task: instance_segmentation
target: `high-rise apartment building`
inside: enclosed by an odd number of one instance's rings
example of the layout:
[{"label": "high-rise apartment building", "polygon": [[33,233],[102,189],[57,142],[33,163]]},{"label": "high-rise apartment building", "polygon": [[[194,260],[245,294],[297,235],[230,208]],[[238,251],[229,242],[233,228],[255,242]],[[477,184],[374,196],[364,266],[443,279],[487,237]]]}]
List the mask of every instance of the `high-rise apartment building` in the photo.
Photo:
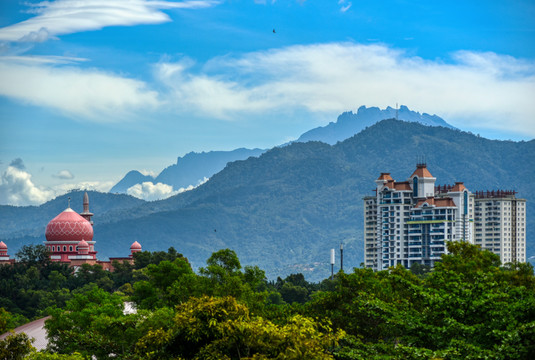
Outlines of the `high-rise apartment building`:
[{"label": "high-rise apartment building", "polygon": [[526,200],[517,198],[515,191],[505,191],[499,190],[495,191],[475,192],[475,231],[474,242],[483,248],[498,254],[502,263],[515,262],[526,262]]},{"label": "high-rise apartment building", "polygon": [[432,266],[446,251],[446,241],[455,241],[462,240],[473,242],[473,231],[474,197],[462,183],[458,182],[450,186],[435,186],[436,179],[431,174],[425,164],[418,164],[416,169],[407,181],[397,182],[388,173],[384,173],[375,181],[376,185],[375,196],[364,197],[365,259],[365,266],[380,270],[399,264],[409,268],[415,263]]}]

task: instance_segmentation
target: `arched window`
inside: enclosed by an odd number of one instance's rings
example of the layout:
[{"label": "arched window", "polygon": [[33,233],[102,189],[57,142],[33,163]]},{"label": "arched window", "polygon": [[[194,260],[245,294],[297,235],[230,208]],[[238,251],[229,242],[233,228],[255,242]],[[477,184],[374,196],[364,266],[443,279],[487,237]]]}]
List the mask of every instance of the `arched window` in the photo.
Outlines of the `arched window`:
[{"label": "arched window", "polygon": [[413,195],[415,198],[418,197],[418,177],[414,177],[413,180]]},{"label": "arched window", "polygon": [[71,251],[72,253],[73,249],[72,245],[70,246],[69,247],[69,251]]},{"label": "arched window", "polygon": [[66,252],[66,247],[64,244],[63,249],[63,251]]},{"label": "arched window", "polygon": [[52,252],[56,251],[55,250],[55,246],[52,246]]}]

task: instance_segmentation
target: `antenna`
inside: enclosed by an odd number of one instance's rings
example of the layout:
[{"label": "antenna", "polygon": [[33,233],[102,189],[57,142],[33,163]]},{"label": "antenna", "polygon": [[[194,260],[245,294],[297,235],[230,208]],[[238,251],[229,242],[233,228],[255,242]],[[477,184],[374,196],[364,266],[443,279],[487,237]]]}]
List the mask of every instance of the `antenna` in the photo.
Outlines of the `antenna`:
[{"label": "antenna", "polygon": [[341,266],[340,264],[341,268],[341,271],[343,271],[343,242],[341,242],[340,245],[340,252]]},{"label": "antenna", "polygon": [[333,280],[334,274],[335,255],[335,250],[333,249],[331,249],[330,257],[331,271],[331,280]]}]

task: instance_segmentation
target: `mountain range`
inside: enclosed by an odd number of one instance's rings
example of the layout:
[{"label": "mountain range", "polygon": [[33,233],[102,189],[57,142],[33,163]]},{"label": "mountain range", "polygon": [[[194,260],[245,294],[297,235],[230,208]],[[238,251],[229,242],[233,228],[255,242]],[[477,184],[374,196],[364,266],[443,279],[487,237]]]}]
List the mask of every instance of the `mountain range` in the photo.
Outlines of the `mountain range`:
[{"label": "mountain range", "polygon": [[[535,197],[529,180],[535,176],[535,140],[518,142],[489,140],[475,135],[446,127],[432,127],[413,122],[389,119],[368,127],[347,140],[331,145],[317,141],[293,143],[287,146],[274,148],[257,157],[231,162],[207,182],[193,190],[159,201],[133,203],[131,197],[120,198],[111,194],[101,194],[97,196],[110,197],[107,201],[125,202],[98,215],[96,193],[90,193],[91,210],[95,213],[95,239],[100,258],[126,255],[132,242],[138,240],[145,250],[164,250],[172,246],[187,257],[195,268],[203,265],[212,252],[222,248],[234,248],[243,264],[254,264],[265,270],[270,278],[301,272],[314,281],[330,276],[329,251],[344,243],[344,268],[359,267],[363,259],[363,231],[362,196],[373,194],[374,182],[381,172],[390,172],[393,178],[400,181],[408,178],[415,168],[416,157],[425,156],[428,168],[439,184],[452,184],[456,181],[463,181],[469,190],[513,189],[528,200],[527,257],[535,255],[533,240],[535,223],[528,215],[533,214]],[[39,213],[42,224],[41,233],[36,236],[34,227],[27,235],[22,229],[0,237],[9,245],[11,254],[23,244],[44,242],[44,225],[60,211],[57,206],[46,215]],[[3,223],[19,223],[32,214],[11,210],[9,218],[2,216]],[[81,202],[82,192],[70,193],[74,205]],[[51,208],[59,201],[65,204],[65,198],[59,198],[41,206]]]},{"label": "mountain range", "polygon": [[182,157],[178,157],[176,164],[171,165],[163,170],[158,176],[154,177],[149,175],[145,175],[136,170],[129,171],[110,191],[112,193],[126,193],[129,188],[135,185],[145,182],[162,183],[173,186],[175,190],[182,188],[186,188],[191,185],[195,186],[223,169],[228,162],[245,159],[252,156],[257,157],[265,151],[260,149],[250,149],[241,148],[230,151],[213,151],[197,153],[191,152]]},{"label": "mountain range", "polygon": [[441,126],[456,129],[437,115],[430,115],[426,113],[421,114],[411,110],[406,106],[402,105],[397,109],[389,107],[383,110],[377,107],[370,107],[362,106],[358,109],[356,114],[351,111],[342,113],[338,118],[336,122],[330,122],[327,126],[315,128],[304,133],[298,138],[297,142],[319,141],[333,145],[350,137],[356,134],[367,127],[385,119],[395,119],[420,123],[424,125],[435,126]]},{"label": "mountain range", "polygon": [[[160,183],[171,185],[175,191],[190,186],[196,186],[224,168],[227,163],[238,160],[244,160],[251,156],[258,157],[266,150],[241,148],[230,151],[212,151],[199,153],[191,152],[182,157],[178,157],[177,163],[166,168],[156,177],[145,175],[136,170],[129,171],[109,192],[114,193],[127,193],[128,189],[135,185],[145,182]],[[433,126],[442,126],[455,129],[441,118],[436,115],[422,114],[411,110],[403,105],[398,109],[388,107],[382,110],[377,107],[371,107],[361,106],[355,115],[351,110],[340,115],[336,122],[332,122],[323,127],[318,127],[306,132],[299,137],[295,142],[320,141],[332,145],[339,141],[342,141],[356,134],[362,130],[382,120],[391,118]]]}]

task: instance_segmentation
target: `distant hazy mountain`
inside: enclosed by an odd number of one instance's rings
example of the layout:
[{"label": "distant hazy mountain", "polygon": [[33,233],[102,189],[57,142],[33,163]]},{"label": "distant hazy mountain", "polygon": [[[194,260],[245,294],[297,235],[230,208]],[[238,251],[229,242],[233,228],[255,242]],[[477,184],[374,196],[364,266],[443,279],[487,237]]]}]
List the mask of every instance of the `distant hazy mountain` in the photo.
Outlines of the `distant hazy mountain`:
[{"label": "distant hazy mountain", "polygon": [[125,193],[131,187],[137,184],[140,184],[144,182],[154,182],[154,177],[148,175],[144,175],[136,170],[132,170],[125,175],[123,179],[122,179],[115,185],[110,189],[109,193]]},{"label": "distant hazy mountain", "polygon": [[213,151],[197,153],[191,152],[182,157],[178,157],[177,163],[166,168],[155,178],[155,182],[159,182],[172,185],[175,190],[192,185],[196,185],[205,178],[209,178],[216,173],[224,169],[227,163],[238,160],[243,160],[251,157],[258,157],[266,150],[256,149],[250,149],[240,148],[230,151]]},{"label": "distant hazy mountain", "polygon": [[[350,138],[333,146],[319,142],[295,143],[268,151],[259,157],[230,163],[206,183],[191,191],[160,201],[141,203],[138,207],[114,209],[95,219],[95,240],[100,257],[125,256],[131,243],[137,239],[146,250],[164,250],[171,246],[186,255],[195,268],[203,265],[212,252],[222,248],[230,248],[236,251],[243,265],[254,264],[265,270],[270,278],[302,271],[310,280],[319,280],[330,275],[329,252],[331,248],[338,249],[340,242],[344,242],[344,268],[349,271],[363,262],[363,227],[362,196],[373,194],[375,179],[383,172],[390,172],[395,180],[405,181],[414,170],[416,156],[426,156],[428,168],[439,184],[451,184],[461,180],[471,190],[515,189],[527,202],[527,220],[528,257],[535,254],[535,216],[535,197],[530,180],[535,177],[535,141],[519,142],[490,140],[457,130],[386,119]],[[24,243],[41,243],[44,239],[44,230],[38,237],[24,236],[9,241],[10,250]],[[40,215],[45,223],[56,215],[56,210]]]},{"label": "distant hazy mountain", "polygon": [[206,178],[210,178],[214,174],[222,170],[229,162],[246,159],[252,156],[256,157],[261,155],[266,150],[240,148],[232,151],[214,151],[198,153],[194,152],[190,152],[183,157],[178,157],[177,163],[166,168],[156,177],[144,175],[135,170],[131,171],[110,190],[111,193],[126,193],[127,190],[134,185],[149,181],[155,183],[162,183],[173,186],[174,191],[191,185],[196,186]]},{"label": "distant hazy mountain", "polygon": [[[206,178],[210,178],[214,174],[222,170],[230,161],[243,160],[251,156],[257,157],[266,150],[241,148],[231,151],[214,151],[198,153],[191,152],[182,157],[178,157],[177,163],[166,168],[155,178],[141,173],[135,170],[131,171],[110,190],[111,193],[125,193],[130,187],[147,181],[172,185],[174,190],[187,187],[191,185],[196,186]],[[398,119],[433,126],[441,126],[454,128],[436,115],[423,114],[413,111],[402,105],[398,110],[388,107],[382,110],[377,107],[371,107],[361,106],[356,113],[346,112],[340,115],[335,123],[331,122],[324,127],[320,127],[304,132],[296,142],[319,141],[333,145],[356,134],[367,127],[385,119],[396,118],[396,114]]]},{"label": "distant hazy mountain", "polygon": [[397,110],[390,107],[382,110],[377,107],[370,107],[362,106],[358,109],[356,115],[352,112],[345,112],[339,116],[336,122],[332,122],[325,126],[316,128],[306,132],[299,137],[298,142],[317,141],[321,141],[332,145],[344,140],[356,134],[367,127],[385,119],[392,119],[397,117],[400,120],[419,123],[431,126],[441,126],[456,129],[441,118],[435,115],[430,115],[425,113],[421,114],[418,112],[412,111],[407,107],[403,105]]}]

